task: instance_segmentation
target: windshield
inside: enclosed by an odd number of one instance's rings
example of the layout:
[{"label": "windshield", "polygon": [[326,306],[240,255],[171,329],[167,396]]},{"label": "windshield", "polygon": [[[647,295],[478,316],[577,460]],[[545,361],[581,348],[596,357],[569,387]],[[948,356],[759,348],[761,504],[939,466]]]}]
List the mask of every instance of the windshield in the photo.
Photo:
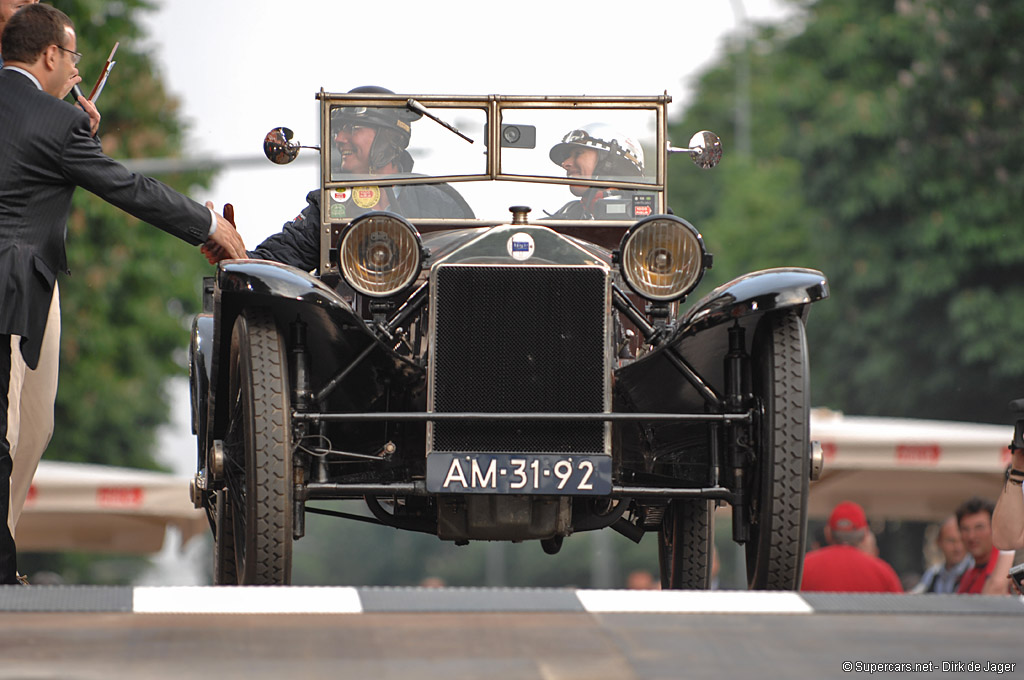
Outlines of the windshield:
[{"label": "windshield", "polygon": [[665,113],[668,97],[603,98],[451,97],[388,95],[337,95],[321,93],[323,198],[321,202],[324,222],[340,225],[370,210],[389,210],[418,223],[451,222],[451,226],[508,222],[510,206],[528,206],[532,220],[610,222],[632,221],[664,210]]}]

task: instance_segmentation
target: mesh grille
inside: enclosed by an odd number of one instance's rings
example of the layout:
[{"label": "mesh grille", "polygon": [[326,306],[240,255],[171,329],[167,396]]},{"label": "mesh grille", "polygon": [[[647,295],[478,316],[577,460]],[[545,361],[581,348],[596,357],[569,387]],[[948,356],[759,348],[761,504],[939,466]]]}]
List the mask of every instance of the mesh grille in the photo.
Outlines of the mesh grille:
[{"label": "mesh grille", "polygon": [[[433,392],[435,412],[604,412],[606,384],[606,273],[599,268],[470,266],[449,266],[438,269],[433,293],[435,319]],[[433,425],[433,450],[446,452],[545,453],[605,453],[605,423],[518,422],[441,422]]]}]

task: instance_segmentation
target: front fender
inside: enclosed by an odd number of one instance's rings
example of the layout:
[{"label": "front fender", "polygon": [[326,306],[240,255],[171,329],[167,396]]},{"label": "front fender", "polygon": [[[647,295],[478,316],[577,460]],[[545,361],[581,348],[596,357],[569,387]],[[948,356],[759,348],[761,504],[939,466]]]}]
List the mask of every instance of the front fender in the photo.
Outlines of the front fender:
[{"label": "front fender", "polygon": [[[206,433],[207,441],[224,437],[229,421],[229,391],[232,330],[236,319],[246,308],[259,307],[268,309],[273,316],[286,347],[290,353],[299,331],[305,336],[304,351],[310,366],[310,389],[316,394],[349,365],[357,368],[347,376],[345,388],[331,392],[329,407],[353,411],[390,395],[396,409],[416,410],[411,404],[425,400],[420,385],[425,383],[425,370],[406,356],[401,356],[372,330],[346,298],[314,276],[289,266],[263,260],[245,260],[222,263],[213,293],[214,347],[210,364],[210,388],[206,412],[209,418]],[[363,354],[372,345],[374,352]]]},{"label": "front fender", "polygon": [[236,317],[246,308],[264,307],[270,310],[283,333],[296,320],[308,325],[311,346],[338,346],[340,334],[364,338],[364,342],[376,339],[374,335],[350,304],[335,291],[315,277],[291,266],[265,260],[235,260],[220,264],[213,293],[213,347],[207,363],[209,374],[209,401],[206,410],[210,417],[205,439],[218,438],[227,420],[226,399],[217,399],[218,394],[227,395],[229,372],[225,367],[230,359],[231,335]]},{"label": "front fender", "polygon": [[733,280],[715,289],[699,301],[681,317],[670,343],[708,328],[748,316],[797,307],[802,307],[827,298],[829,294],[828,282],[823,273],[817,270],[801,268],[776,268],[749,273]]},{"label": "front fender", "polygon": [[[735,322],[744,331],[745,351],[750,352],[757,323],[763,315],[794,309],[805,315],[809,304],[829,297],[828,284],[823,274],[817,270],[788,268],[764,270],[747,274],[717,288],[681,316],[671,336],[647,353],[616,371],[616,410],[635,411],[704,412],[710,402],[720,402],[725,393],[724,360],[729,350],[729,331]],[[678,367],[683,362],[691,369],[700,389]]]}]

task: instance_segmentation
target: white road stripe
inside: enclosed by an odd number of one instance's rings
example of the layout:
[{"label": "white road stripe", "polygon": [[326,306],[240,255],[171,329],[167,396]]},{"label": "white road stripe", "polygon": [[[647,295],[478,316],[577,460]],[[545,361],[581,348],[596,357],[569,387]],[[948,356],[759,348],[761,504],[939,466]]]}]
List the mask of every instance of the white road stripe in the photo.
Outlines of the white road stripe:
[{"label": "white road stripe", "polygon": [[356,589],[351,587],[276,587],[246,586],[200,587],[184,586],[180,587],[136,587],[133,591],[133,611],[137,613],[239,613],[250,614],[263,613],[336,614],[359,613],[363,611],[361,602]]},{"label": "white road stripe", "polygon": [[656,613],[725,613],[808,614],[813,613],[812,607],[796,593],[784,592],[710,591],[655,591],[611,590],[578,590],[577,595],[585,610],[592,613],[618,613],[633,612]]}]

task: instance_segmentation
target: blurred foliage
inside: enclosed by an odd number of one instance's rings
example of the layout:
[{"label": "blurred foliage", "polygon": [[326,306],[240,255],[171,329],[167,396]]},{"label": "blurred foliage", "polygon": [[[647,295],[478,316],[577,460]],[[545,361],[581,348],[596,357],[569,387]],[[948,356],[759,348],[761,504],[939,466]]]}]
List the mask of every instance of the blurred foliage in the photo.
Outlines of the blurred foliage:
[{"label": "blurred foliage", "polygon": [[[710,283],[718,284],[747,271],[774,266],[811,266],[829,277],[833,298],[814,307],[809,325],[814,403],[854,413],[1009,423],[1006,402],[1021,395],[1024,355],[1017,344],[1024,335],[1024,316],[1013,313],[1024,301],[1024,284],[1016,273],[1024,262],[1021,216],[1024,212],[1024,128],[1019,124],[1024,98],[1021,32],[1024,28],[1024,4],[1008,0],[960,4],[929,0],[869,0],[858,3],[825,0],[793,4],[801,8],[792,23],[751,29],[748,44],[733,35],[723,57],[700,77],[693,105],[670,129],[676,143],[702,128],[722,134],[727,156],[717,170],[701,176],[684,158],[674,158],[670,199],[676,211],[700,227],[716,259]],[[736,74],[743,58],[749,58],[753,148],[748,156],[728,146],[736,137]]]},{"label": "blurred foliage", "polygon": [[[75,194],[66,237],[70,276],[60,277],[62,324],[60,380],[56,406],[56,428],[46,458],[146,468],[156,468],[153,455],[156,428],[168,420],[169,404],[163,387],[170,376],[182,374],[191,315],[199,310],[201,277],[213,271],[197,249],[134,218],[80,188]],[[137,18],[154,5],[144,0],[58,0],[52,4],[68,14],[76,25],[83,91],[88,94],[115,42],[121,42],[115,58],[117,63],[97,104],[102,116],[100,135],[105,153],[116,158],[177,157],[185,135],[175,99],[165,91],[152,55],[146,50]],[[194,186],[207,186],[211,175],[195,173],[160,178],[185,194]]]}]

